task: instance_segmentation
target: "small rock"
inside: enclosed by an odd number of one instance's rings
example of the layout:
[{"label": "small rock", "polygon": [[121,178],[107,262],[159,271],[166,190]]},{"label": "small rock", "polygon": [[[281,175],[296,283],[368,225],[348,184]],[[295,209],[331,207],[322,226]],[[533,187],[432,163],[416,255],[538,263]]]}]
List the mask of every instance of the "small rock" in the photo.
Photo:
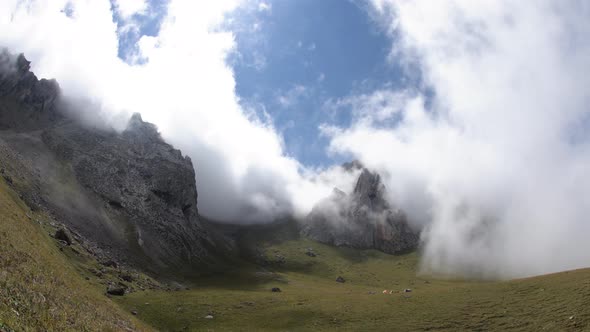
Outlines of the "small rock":
[{"label": "small rock", "polygon": [[286,263],[286,259],[285,256],[284,256],[280,254],[276,254],[275,256],[276,260],[276,264],[284,264]]},{"label": "small rock", "polygon": [[215,318],[211,315],[207,315],[206,314],[205,319],[212,319]]},{"label": "small rock", "polygon": [[107,267],[111,267],[116,269],[118,266],[118,265],[115,261],[111,260],[108,260],[101,263],[101,264]]},{"label": "small rock", "polygon": [[121,275],[120,273],[120,278],[125,281],[128,282],[133,282],[134,280],[133,276],[129,273],[122,273]]},{"label": "small rock", "polygon": [[338,276],[340,277],[336,278],[336,282],[343,283],[345,282],[345,280],[342,276]]},{"label": "small rock", "polygon": [[107,289],[107,293],[111,295],[117,296],[121,296],[125,295],[126,287],[125,287],[121,285],[109,285]]},{"label": "small rock", "polygon": [[67,231],[63,228],[59,228],[55,233],[54,238],[61,241],[64,241],[67,245],[71,245],[72,243],[72,242],[71,238]]},{"label": "small rock", "polygon": [[281,292],[281,289],[277,287],[274,287],[270,290],[273,292]]}]

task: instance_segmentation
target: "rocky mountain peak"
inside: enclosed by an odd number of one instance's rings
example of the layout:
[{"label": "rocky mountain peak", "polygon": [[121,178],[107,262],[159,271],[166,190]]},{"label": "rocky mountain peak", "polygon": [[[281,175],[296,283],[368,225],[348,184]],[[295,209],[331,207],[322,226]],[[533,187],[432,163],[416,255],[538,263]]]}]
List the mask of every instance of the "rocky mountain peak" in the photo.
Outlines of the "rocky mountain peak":
[{"label": "rocky mountain peak", "polygon": [[317,203],[305,220],[302,230],[302,234],[317,241],[338,246],[345,246],[363,249],[374,249],[393,254],[408,251],[416,248],[420,237],[407,223],[406,215],[400,210],[392,210],[385,199],[386,189],[381,180],[380,175],[363,167],[357,181],[353,192],[350,196],[336,188],[329,197]]},{"label": "rocky mountain peak", "polygon": [[342,164],[342,168],[343,168],[347,171],[360,170],[364,169],[364,167],[362,163],[358,160],[353,160],[353,161]]},{"label": "rocky mountain peak", "polygon": [[141,133],[148,136],[159,136],[157,127],[153,123],[144,122],[140,113],[134,113],[129,120],[126,127],[125,131],[130,132]]},{"label": "rocky mountain peak", "polygon": [[[86,239],[96,253],[110,259],[137,266],[145,270],[190,270],[210,262],[212,245],[210,235],[202,226],[198,215],[195,173],[191,160],[182,156],[181,152],[163,140],[154,124],[144,122],[140,114],[133,114],[123,132],[106,129],[108,125],[86,126],[67,113],[61,113],[61,103],[56,102],[61,94],[56,80],[38,79],[30,70],[30,62],[22,55],[16,56],[0,51],[0,145],[23,162],[17,171],[28,182],[21,193],[31,204],[45,210]],[[0,155],[1,165],[13,163]],[[74,107],[85,107],[82,103]]]},{"label": "rocky mountain peak", "polygon": [[[21,54],[14,56],[6,50],[0,50],[0,129],[5,128],[10,128],[16,130],[36,128],[47,126],[47,124],[62,117],[57,111],[57,103],[61,93],[60,88],[56,80],[39,79],[30,70],[30,62]],[[17,104],[25,107],[19,112],[9,112],[6,108]]]},{"label": "rocky mountain peak", "polygon": [[360,204],[368,206],[373,209],[380,210],[387,208],[387,203],[384,198],[385,187],[382,183],[380,175],[376,173],[372,172],[365,168],[363,168],[355,186],[353,193]]}]

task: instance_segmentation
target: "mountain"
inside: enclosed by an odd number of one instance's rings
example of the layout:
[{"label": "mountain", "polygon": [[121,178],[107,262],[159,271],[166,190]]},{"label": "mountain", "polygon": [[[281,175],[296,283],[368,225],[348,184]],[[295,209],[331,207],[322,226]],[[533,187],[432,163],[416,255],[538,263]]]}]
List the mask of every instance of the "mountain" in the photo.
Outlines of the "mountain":
[{"label": "mountain", "polygon": [[379,175],[368,170],[358,163],[348,163],[343,166],[347,171],[358,167],[362,169],[352,194],[348,195],[339,189],[335,188],[330,196],[316,204],[306,219],[302,231],[303,235],[320,242],[337,246],[343,246],[361,249],[376,249],[391,254],[403,253],[416,249],[419,243],[419,234],[408,225],[407,218],[403,211],[391,207],[384,197],[386,190]]},{"label": "mountain", "polygon": [[2,51],[0,59],[0,165],[3,174],[31,207],[48,212],[61,222],[81,242],[101,260],[127,264],[149,271],[191,271],[212,263],[213,240],[201,224],[197,208],[197,192],[194,169],[191,160],[163,140],[154,125],[144,122],[139,114],[133,115],[124,130],[119,132],[103,124],[87,126],[67,115],[63,110],[59,86],[55,80],[38,79],[30,70],[30,64],[22,54],[16,57]]}]

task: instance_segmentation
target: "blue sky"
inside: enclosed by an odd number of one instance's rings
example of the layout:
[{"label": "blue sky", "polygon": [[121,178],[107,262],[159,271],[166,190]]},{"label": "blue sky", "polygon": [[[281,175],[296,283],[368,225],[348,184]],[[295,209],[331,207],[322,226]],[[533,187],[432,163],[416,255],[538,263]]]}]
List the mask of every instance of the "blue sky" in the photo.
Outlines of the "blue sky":
[{"label": "blue sky", "polygon": [[[351,94],[372,91],[383,86],[401,85],[403,75],[399,67],[387,60],[391,47],[391,39],[371,21],[363,2],[335,0],[300,0],[296,1],[273,1],[264,3],[269,7],[263,7],[258,4],[242,7],[230,14],[224,27],[234,33],[237,47],[228,57],[227,61],[233,67],[236,83],[236,93],[243,106],[254,110],[262,117],[268,113],[274,126],[284,139],[286,153],[307,166],[325,166],[346,161],[349,157],[330,155],[326,151],[329,140],[320,134],[319,125],[324,124],[347,126],[351,123],[351,109],[344,107],[335,112],[327,110],[324,106],[329,100],[333,101]],[[136,51],[136,42],[143,35],[157,35],[160,21],[165,15],[166,6],[164,0],[151,0],[150,7],[151,15],[138,16],[140,31],[133,30],[120,34],[119,57],[129,59]],[[115,13],[115,20],[122,29],[123,21]],[[135,59],[139,64],[143,59]]]},{"label": "blue sky", "polygon": [[[324,165],[335,162],[342,162],[326,154],[327,138],[321,136],[318,128],[319,124],[326,123],[347,126],[351,120],[350,110],[342,109],[335,114],[324,109],[323,105],[327,100],[345,97],[353,92],[369,91],[386,84],[397,83],[401,78],[400,69],[386,61],[391,47],[390,39],[385,36],[370,19],[365,10],[360,4],[342,0],[301,0],[297,1],[275,1],[270,3],[272,9],[260,11],[244,11],[240,25],[235,31],[238,45],[236,52],[230,60],[234,67],[237,86],[236,91],[246,104],[262,105],[271,116],[278,130],[283,134],[287,152],[306,165]],[[249,29],[253,24],[258,24],[258,30]]]}]

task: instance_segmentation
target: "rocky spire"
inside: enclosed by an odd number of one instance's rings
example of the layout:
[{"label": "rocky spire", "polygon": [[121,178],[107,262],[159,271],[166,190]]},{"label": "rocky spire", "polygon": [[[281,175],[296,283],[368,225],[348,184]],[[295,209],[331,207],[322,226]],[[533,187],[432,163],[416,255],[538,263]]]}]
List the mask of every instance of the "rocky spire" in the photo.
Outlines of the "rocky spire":
[{"label": "rocky spire", "polygon": [[[11,54],[6,50],[0,50],[0,97],[3,102],[3,108],[0,114],[0,129],[5,127],[14,129],[27,128],[34,125],[42,126],[61,117],[57,112],[56,107],[60,94],[60,89],[58,83],[54,80],[38,79],[30,70],[30,62],[21,54],[15,56]],[[15,112],[15,107],[8,109],[9,105],[18,105],[20,109]]]},{"label": "rocky spire", "polygon": [[[386,189],[381,180],[380,175],[363,167],[351,196],[337,189],[333,190],[332,195],[316,204],[306,219],[301,234],[317,241],[338,246],[345,246],[363,249],[376,249],[387,253],[394,254],[413,250],[418,246],[419,236],[407,223],[406,216],[401,210],[395,210],[391,208],[385,199]],[[351,168],[354,163],[348,163]]]}]

